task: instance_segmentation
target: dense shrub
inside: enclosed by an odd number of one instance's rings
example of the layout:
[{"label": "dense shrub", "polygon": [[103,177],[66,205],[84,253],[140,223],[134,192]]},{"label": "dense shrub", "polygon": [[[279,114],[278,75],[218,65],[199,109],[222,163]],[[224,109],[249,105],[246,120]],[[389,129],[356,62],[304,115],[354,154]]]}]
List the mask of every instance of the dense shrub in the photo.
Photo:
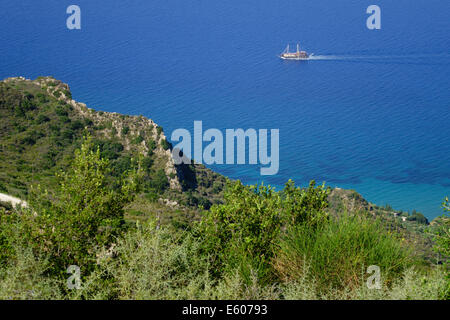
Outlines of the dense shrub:
[{"label": "dense shrub", "polygon": [[26,135],[28,136],[23,137],[20,142],[22,143],[20,144],[30,145],[30,146],[35,144],[36,143],[36,139],[32,136],[30,135]]},{"label": "dense shrub", "polygon": [[61,132],[61,138],[64,140],[66,140],[65,143],[70,143],[74,137],[75,133],[72,129],[68,128]]},{"label": "dense shrub", "polygon": [[95,148],[99,148],[101,157],[110,160],[114,160],[118,158],[119,158],[120,154],[124,149],[123,145],[119,142],[110,141],[104,140],[99,140],[97,139],[93,141],[93,143]]},{"label": "dense shrub", "polygon": [[92,122],[94,121],[88,118],[84,118],[84,126],[88,126],[88,127],[93,125],[94,123]]},{"label": "dense shrub", "polygon": [[417,223],[424,224],[428,224],[428,220],[427,219],[423,214],[418,212],[414,212],[412,215],[408,216],[407,220],[410,221],[416,221]]},{"label": "dense shrub", "polygon": [[170,147],[171,146],[169,142],[165,139],[164,138],[161,142],[161,145],[164,150],[168,150]]},{"label": "dense shrub", "polygon": [[144,138],[140,135],[136,136],[132,141],[132,143],[137,145],[138,144],[142,143],[143,140],[144,142]]},{"label": "dense shrub", "polygon": [[199,196],[194,195],[191,190],[187,190],[189,191],[186,191],[186,200],[182,203],[187,206],[201,207],[206,210],[210,209],[211,205],[212,205],[210,201],[206,198]]},{"label": "dense shrub", "polygon": [[7,191],[7,187],[0,181],[0,192],[6,192]]},{"label": "dense shrub", "polygon": [[37,123],[35,124],[40,124],[50,121],[50,118],[48,117],[44,114],[39,114],[35,121]]},{"label": "dense shrub", "polygon": [[311,181],[309,187],[305,189],[301,189],[300,187],[296,187],[293,181],[289,180],[282,192],[283,200],[282,206],[285,218],[289,220],[289,225],[306,224],[310,228],[315,228],[324,224],[328,219],[328,215],[323,211],[328,206],[328,196],[330,190],[323,185],[316,187],[315,181]]},{"label": "dense shrub", "polygon": [[152,150],[156,149],[156,142],[154,140],[150,140],[148,143],[148,147],[150,151],[154,151]]},{"label": "dense shrub", "polygon": [[57,106],[55,110],[55,112],[58,116],[62,117],[66,116],[66,117],[68,116],[68,112],[67,109],[62,106]]},{"label": "dense shrub", "polygon": [[115,161],[111,163],[111,173],[114,178],[115,179],[122,176],[124,172],[126,172],[132,168],[133,168],[134,164],[133,160],[131,157],[127,156],[121,156]]},{"label": "dense shrub", "polygon": [[75,131],[79,130],[84,128],[84,126],[83,122],[79,120],[77,120],[73,121],[70,125],[70,128]]},{"label": "dense shrub", "polygon": [[69,99],[72,99],[72,95],[70,91],[65,89],[66,90],[63,90],[64,95]]},{"label": "dense shrub", "polygon": [[161,193],[169,187],[169,182],[164,170],[160,169],[155,172],[151,174],[148,181],[147,182],[147,187],[154,190],[159,193]]},{"label": "dense shrub", "polygon": [[39,93],[36,94],[36,97],[38,101],[38,103],[43,104],[48,102],[49,101],[47,95],[44,94],[39,92]]},{"label": "dense shrub", "polygon": [[25,117],[27,113],[28,112],[33,110],[37,108],[36,107],[32,100],[28,97],[26,97],[21,99],[20,103],[19,103],[14,107],[15,115],[19,117]]},{"label": "dense shrub", "polygon": [[129,133],[130,129],[128,126],[124,126],[122,130],[122,135],[127,135]]},{"label": "dense shrub", "polygon": [[153,159],[149,157],[145,157],[142,161],[142,168],[146,173],[150,173],[152,165],[153,165]]},{"label": "dense shrub", "polygon": [[224,197],[225,203],[221,205],[213,205],[210,210],[205,212],[199,226],[199,233],[204,240],[206,251],[211,253],[218,270],[225,266],[230,270],[238,269],[245,280],[250,281],[251,273],[256,272],[258,278],[264,281],[268,280],[272,273],[270,264],[281,230],[291,224],[304,224],[312,229],[327,220],[324,210],[327,205],[326,198],[330,190],[323,187],[316,187],[313,180],[307,189],[295,188],[293,181],[289,181],[282,192],[276,192],[273,188],[264,186],[245,186],[239,181],[228,185]]},{"label": "dense shrub", "polygon": [[157,146],[155,141],[154,140],[150,140],[147,142],[148,148],[148,152],[147,156],[150,157],[154,154],[154,150],[155,150]]}]

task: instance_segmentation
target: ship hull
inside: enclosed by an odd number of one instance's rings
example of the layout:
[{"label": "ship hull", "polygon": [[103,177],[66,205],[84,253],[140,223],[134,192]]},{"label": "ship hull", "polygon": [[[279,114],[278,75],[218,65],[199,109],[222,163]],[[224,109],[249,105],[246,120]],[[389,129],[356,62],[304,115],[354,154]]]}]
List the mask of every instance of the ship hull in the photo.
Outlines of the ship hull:
[{"label": "ship hull", "polygon": [[279,56],[281,59],[286,60],[294,60],[301,61],[310,60],[311,56],[305,57],[289,57]]}]

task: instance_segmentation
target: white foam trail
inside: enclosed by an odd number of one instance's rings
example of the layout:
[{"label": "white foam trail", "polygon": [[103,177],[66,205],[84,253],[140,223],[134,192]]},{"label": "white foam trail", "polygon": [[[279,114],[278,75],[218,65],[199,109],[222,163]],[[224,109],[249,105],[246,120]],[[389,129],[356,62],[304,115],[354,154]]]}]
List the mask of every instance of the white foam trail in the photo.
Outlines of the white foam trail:
[{"label": "white foam trail", "polygon": [[449,59],[450,55],[446,54],[417,54],[415,55],[360,55],[356,56],[348,55],[314,55],[310,56],[309,60],[383,60],[404,59],[411,59],[418,60],[416,59],[437,58],[444,58]]},{"label": "white foam trail", "polygon": [[309,60],[339,60],[345,58],[341,56],[329,55],[314,55],[309,57]]}]

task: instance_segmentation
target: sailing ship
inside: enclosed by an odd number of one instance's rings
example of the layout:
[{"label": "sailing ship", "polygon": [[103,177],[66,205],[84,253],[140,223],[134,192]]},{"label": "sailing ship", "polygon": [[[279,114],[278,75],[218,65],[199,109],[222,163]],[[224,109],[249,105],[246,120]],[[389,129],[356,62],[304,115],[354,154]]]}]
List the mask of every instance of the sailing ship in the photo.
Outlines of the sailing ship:
[{"label": "sailing ship", "polygon": [[297,51],[295,52],[290,52],[289,48],[289,44],[288,44],[285,50],[281,53],[279,57],[282,59],[287,60],[306,60],[311,59],[309,58],[313,56],[313,54],[309,54],[305,51],[300,50],[300,47],[298,43],[297,46]]}]

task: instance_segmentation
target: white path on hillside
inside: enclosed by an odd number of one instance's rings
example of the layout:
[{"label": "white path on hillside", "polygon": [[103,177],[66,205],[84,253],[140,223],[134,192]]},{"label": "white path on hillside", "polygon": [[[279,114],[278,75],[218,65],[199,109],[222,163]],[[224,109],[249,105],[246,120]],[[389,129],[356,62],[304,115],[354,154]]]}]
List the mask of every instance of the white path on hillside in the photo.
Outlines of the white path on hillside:
[{"label": "white path on hillside", "polygon": [[28,205],[26,202],[18,198],[10,196],[6,194],[0,193],[0,201],[5,202],[11,203],[14,207],[18,205],[25,207],[29,206]]}]

